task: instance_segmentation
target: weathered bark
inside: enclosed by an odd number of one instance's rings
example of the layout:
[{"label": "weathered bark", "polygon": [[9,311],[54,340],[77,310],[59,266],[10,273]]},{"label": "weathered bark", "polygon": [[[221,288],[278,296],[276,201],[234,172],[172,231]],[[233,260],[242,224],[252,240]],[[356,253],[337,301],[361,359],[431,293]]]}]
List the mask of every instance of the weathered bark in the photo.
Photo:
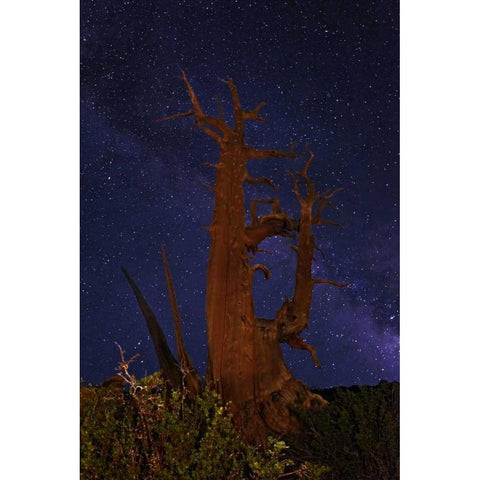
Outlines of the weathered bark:
[{"label": "weathered bark", "polygon": [[143,296],[133,279],[129,274],[126,269],[121,268],[129,284],[133,291],[146,322],[158,359],[160,370],[166,381],[173,387],[177,389],[182,388],[182,374],[181,369],[177,361],[173,355],[169,347],[164,334],[151,308]]},{"label": "weathered bark", "polygon": [[174,323],[176,340],[177,351],[184,380],[185,385],[190,395],[194,396],[200,392],[202,388],[202,383],[201,378],[194,367],[193,363],[184,345],[181,324],[180,315],[174,289],[173,283],[170,272],[164,246],[162,244],[162,254],[167,284],[171,306]]},{"label": "weathered bark", "polygon": [[[281,209],[278,199],[255,199],[250,208],[251,224],[245,225],[243,181],[277,188],[272,182],[265,177],[252,179],[247,170],[248,161],[254,158],[266,159],[272,157],[292,159],[296,157],[292,143],[291,151],[258,150],[247,145],[244,138],[244,122],[250,120],[264,122],[258,113],[265,104],[261,103],[252,111],[243,110],[235,84],[231,79],[222,81],[228,85],[232,97],[234,110],[234,128],[226,124],[221,106],[221,119],[205,115],[190,83],[183,71],[182,79],[187,88],[193,109],[186,112],[170,116],[165,119],[191,116],[195,118],[196,125],[220,146],[220,157],[216,167],[215,200],[213,218],[210,228],[211,244],[207,275],[206,309],[208,346],[207,381],[220,392],[224,400],[230,402],[237,422],[248,439],[263,440],[271,432],[286,433],[295,431],[300,426],[288,406],[292,404],[307,406],[326,403],[322,397],[314,394],[301,382],[295,379],[283,360],[281,343],[309,351],[315,364],[320,366],[314,347],[305,343],[300,334],[307,326],[314,284],[329,283],[339,286],[347,286],[337,282],[313,279],[311,273],[315,241],[311,232],[311,226],[332,223],[321,218],[322,210],[336,191],[318,195],[307,173],[313,159],[311,155],[303,171],[294,174],[294,191],[302,208],[300,220],[290,219]],[[278,235],[294,237],[298,232],[296,283],[293,299],[285,299],[274,320],[255,318],[252,293],[254,272],[261,269],[268,280],[270,273],[264,265],[250,263],[264,238]],[[258,203],[271,204],[270,214],[258,217],[256,207]],[[307,194],[303,198],[299,191],[299,183],[307,184]],[[319,203],[315,216],[311,213],[317,199]]]}]

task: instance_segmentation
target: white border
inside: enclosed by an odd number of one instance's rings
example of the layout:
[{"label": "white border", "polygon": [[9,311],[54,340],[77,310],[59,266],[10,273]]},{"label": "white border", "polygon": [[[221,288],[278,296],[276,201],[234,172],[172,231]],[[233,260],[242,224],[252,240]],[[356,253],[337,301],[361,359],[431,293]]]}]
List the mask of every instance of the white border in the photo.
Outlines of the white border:
[{"label": "white border", "polygon": [[478,318],[478,262],[479,228],[478,171],[474,170],[478,161],[479,99],[478,2],[458,2],[401,0],[401,316],[401,475],[403,480],[429,478],[474,478],[478,469],[476,465],[479,421],[478,394]]},{"label": "white border", "polygon": [[[477,401],[478,300],[479,191],[478,160],[479,101],[478,32],[479,7],[476,2],[416,1],[401,1],[401,345],[402,479],[435,478],[473,478],[478,469],[476,461],[479,420]],[[2,447],[1,478],[78,478],[78,465],[79,299],[78,133],[79,21],[77,2],[52,1],[9,3],[2,7],[0,35],[2,53],[1,98],[3,156],[0,188],[2,217],[1,282],[3,316],[0,355],[0,364],[3,368],[1,423]]]},{"label": "white border", "polygon": [[2,460],[0,464],[1,478],[43,478],[54,479],[79,478],[78,404],[79,374],[79,250],[79,16],[77,2],[59,0],[10,2],[2,3],[0,35],[2,73],[0,77],[1,85],[2,148],[0,202],[2,214],[1,255],[2,328],[0,354],[0,363],[2,367],[1,412]]}]

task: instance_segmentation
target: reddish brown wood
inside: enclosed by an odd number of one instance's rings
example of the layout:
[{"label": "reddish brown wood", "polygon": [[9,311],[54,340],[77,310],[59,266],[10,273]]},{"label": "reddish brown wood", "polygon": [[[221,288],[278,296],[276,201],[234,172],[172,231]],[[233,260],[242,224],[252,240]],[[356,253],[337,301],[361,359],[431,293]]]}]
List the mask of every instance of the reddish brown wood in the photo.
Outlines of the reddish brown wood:
[{"label": "reddish brown wood", "polygon": [[[323,209],[331,206],[329,200],[338,190],[318,194],[307,172],[313,162],[313,154],[307,146],[310,156],[301,172],[292,173],[294,192],[300,204],[301,214],[299,219],[293,219],[281,210],[278,199],[254,199],[250,208],[251,223],[246,226],[243,181],[277,188],[268,178],[251,179],[247,169],[248,162],[254,158],[266,159],[272,157],[291,159],[296,157],[293,143],[290,151],[280,151],[275,149],[259,150],[247,145],[244,136],[244,121],[264,121],[259,112],[265,106],[264,101],[251,111],[242,109],[238,92],[232,79],[222,80],[229,88],[233,103],[234,128],[226,124],[220,102],[221,119],[205,115],[186,75],[182,71],[182,79],[187,89],[193,109],[183,113],[172,115],[166,119],[194,116],[196,125],[219,145],[220,151],[216,172],[214,208],[211,226],[207,228],[212,239],[207,274],[206,317],[207,321],[208,353],[207,382],[215,387],[226,401],[230,402],[237,422],[248,439],[263,440],[271,432],[286,433],[295,431],[299,426],[289,407],[290,403],[305,406],[327,403],[322,397],[314,394],[301,382],[294,378],[284,362],[280,344],[284,343],[309,352],[315,364],[321,367],[314,347],[307,344],[300,335],[307,326],[314,285],[322,283],[343,287],[349,284],[312,278],[313,252],[316,246],[311,230],[313,225],[337,224],[321,217]],[[298,244],[293,247],[297,254],[296,283],[293,299],[286,298],[274,319],[261,319],[255,317],[252,293],[254,273],[260,269],[268,280],[270,273],[266,266],[251,262],[263,240],[274,235],[298,237]],[[259,203],[271,205],[271,213],[258,217],[256,208]],[[305,195],[300,194],[301,184],[307,185]]]},{"label": "reddish brown wood", "polygon": [[171,306],[174,323],[177,351],[185,386],[190,396],[195,396],[201,391],[202,385],[201,377],[200,376],[195,369],[192,361],[184,345],[181,325],[180,314],[176,298],[172,279],[166,255],[165,247],[162,244],[162,254],[167,285]]},{"label": "reddish brown wood", "polygon": [[160,369],[166,381],[173,387],[178,389],[182,387],[182,376],[181,369],[177,361],[173,355],[169,347],[165,336],[151,308],[138,287],[126,269],[121,268],[136,298],[141,311],[144,316],[158,359]]}]

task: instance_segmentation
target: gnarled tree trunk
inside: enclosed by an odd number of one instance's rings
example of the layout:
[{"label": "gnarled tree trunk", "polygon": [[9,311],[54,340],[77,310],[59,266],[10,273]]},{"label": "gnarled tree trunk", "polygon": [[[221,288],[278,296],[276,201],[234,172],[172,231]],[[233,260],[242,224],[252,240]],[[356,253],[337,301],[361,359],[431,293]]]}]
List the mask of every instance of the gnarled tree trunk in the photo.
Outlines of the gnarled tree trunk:
[{"label": "gnarled tree trunk", "polygon": [[[161,120],[193,116],[197,125],[220,146],[219,162],[211,166],[216,169],[215,200],[212,224],[208,229],[212,238],[208,265],[206,309],[208,348],[207,382],[215,387],[226,401],[230,402],[237,422],[248,439],[263,440],[270,432],[283,433],[294,432],[298,426],[296,418],[289,409],[290,404],[307,406],[326,403],[322,397],[314,394],[301,382],[294,378],[282,359],[281,342],[308,351],[316,365],[320,367],[315,350],[300,337],[301,332],[307,327],[313,289],[318,282],[343,287],[348,284],[312,278],[311,272],[315,242],[311,229],[313,225],[327,224],[341,226],[320,216],[337,190],[319,195],[307,173],[314,156],[307,147],[310,157],[302,171],[293,173],[293,190],[300,204],[301,214],[299,219],[289,218],[281,209],[277,198],[252,200],[250,211],[250,223],[246,225],[243,183],[262,184],[276,188],[268,178],[251,179],[247,169],[248,162],[255,158],[266,159],[271,157],[296,158],[293,147],[287,152],[276,150],[258,150],[249,146],[244,140],[244,122],[249,120],[263,122],[259,112],[265,104],[261,103],[252,111],[242,109],[236,86],[231,79],[224,81],[229,87],[234,107],[234,127],[228,126],[223,117],[223,107],[219,118],[205,115],[190,83],[183,71],[182,80],[187,88],[193,109]],[[271,274],[266,267],[253,262],[262,240],[275,235],[298,237],[298,244],[291,247],[297,252],[296,284],[293,299],[285,299],[274,319],[260,319],[255,316],[252,291],[254,273],[260,269],[267,279]],[[271,213],[260,217],[256,216],[257,203],[271,204]],[[300,185],[306,185],[305,196],[300,193]]]}]

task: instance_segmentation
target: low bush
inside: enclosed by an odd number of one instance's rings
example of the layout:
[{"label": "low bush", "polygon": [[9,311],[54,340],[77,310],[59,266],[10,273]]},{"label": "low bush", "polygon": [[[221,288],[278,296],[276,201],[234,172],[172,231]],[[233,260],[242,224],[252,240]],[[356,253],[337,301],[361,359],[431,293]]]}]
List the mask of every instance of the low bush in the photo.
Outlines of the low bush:
[{"label": "low bush", "polygon": [[159,377],[153,376],[136,383],[133,376],[126,375],[127,388],[118,387],[118,382],[113,382],[111,387],[81,387],[81,480],[161,480],[179,479],[194,480],[225,479],[237,480],[244,479],[272,480],[279,478],[295,478],[318,479],[329,469],[306,462],[298,464],[286,456],[287,445],[282,441],[270,438],[267,447],[257,448],[243,442],[233,424],[230,412],[215,392],[207,390],[192,400],[183,392],[168,390]]},{"label": "low bush", "polygon": [[346,388],[341,387],[317,392],[330,402],[327,407],[314,411],[297,411],[304,424],[304,433],[288,439],[291,449],[291,453],[298,461],[309,461],[315,463],[325,463],[331,467],[330,472],[323,476],[322,479],[339,480],[395,480],[399,478],[399,382],[381,382],[377,387],[361,386]]}]

